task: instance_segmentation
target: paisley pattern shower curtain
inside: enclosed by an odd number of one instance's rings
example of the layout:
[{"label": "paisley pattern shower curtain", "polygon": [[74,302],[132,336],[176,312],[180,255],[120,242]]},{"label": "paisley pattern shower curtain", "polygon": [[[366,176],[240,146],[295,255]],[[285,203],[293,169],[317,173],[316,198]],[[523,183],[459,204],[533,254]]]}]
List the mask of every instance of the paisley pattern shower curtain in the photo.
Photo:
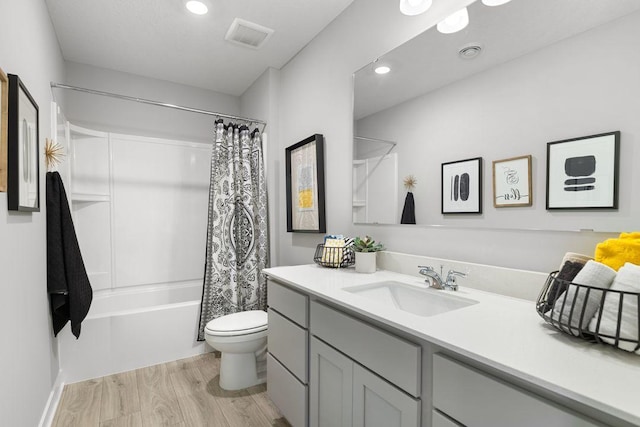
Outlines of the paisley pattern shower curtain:
[{"label": "paisley pattern shower curtain", "polygon": [[257,130],[250,135],[248,127],[225,126],[219,119],[216,123],[216,134],[211,161],[211,177],[209,195],[207,239],[205,272],[198,337],[199,342],[204,340],[204,328],[211,319],[241,311],[261,309],[266,311],[266,281],[261,271],[268,266],[268,227],[266,186],[261,137]]}]

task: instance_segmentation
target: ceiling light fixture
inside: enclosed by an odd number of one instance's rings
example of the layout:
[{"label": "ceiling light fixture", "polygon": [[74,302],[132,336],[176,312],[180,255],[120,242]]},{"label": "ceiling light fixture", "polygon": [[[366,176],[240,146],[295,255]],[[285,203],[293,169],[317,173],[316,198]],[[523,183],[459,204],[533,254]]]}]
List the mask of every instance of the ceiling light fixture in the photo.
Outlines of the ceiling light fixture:
[{"label": "ceiling light fixture", "polygon": [[482,3],[487,6],[499,6],[507,3],[511,1],[512,0],[482,0]]},{"label": "ceiling light fixture", "polygon": [[380,66],[379,66],[374,69],[375,73],[382,75],[385,74],[389,73],[391,70],[391,68],[387,66],[382,65]]},{"label": "ceiling light fixture", "polygon": [[457,32],[463,29],[468,25],[469,21],[469,17],[468,12],[466,7],[456,12],[437,24],[437,30],[444,34],[449,34]]},{"label": "ceiling light fixture", "polygon": [[427,11],[432,5],[432,0],[400,0],[400,10],[404,15],[413,16],[421,14]]},{"label": "ceiling light fixture", "polygon": [[208,11],[208,6],[203,1],[195,0],[189,0],[185,2],[185,4],[186,8],[191,12],[197,15],[203,15],[207,13]]}]

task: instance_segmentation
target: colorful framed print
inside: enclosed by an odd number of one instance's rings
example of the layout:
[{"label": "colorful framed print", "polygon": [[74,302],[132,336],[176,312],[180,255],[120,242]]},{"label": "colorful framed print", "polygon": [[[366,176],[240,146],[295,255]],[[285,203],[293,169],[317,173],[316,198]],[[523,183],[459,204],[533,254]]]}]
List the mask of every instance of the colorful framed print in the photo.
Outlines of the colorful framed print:
[{"label": "colorful framed print", "polygon": [[323,135],[316,134],[286,148],[287,230],[289,232],[326,233],[325,208]]},{"label": "colorful framed print", "polygon": [[606,133],[547,143],[546,197],[546,209],[618,209],[619,148],[620,142],[620,131]]},{"label": "colorful framed print", "polygon": [[493,204],[495,208],[532,206],[532,175],[531,171],[532,155],[526,155],[507,159],[492,161],[493,183]]},{"label": "colorful framed print", "polygon": [[8,117],[8,78],[1,68],[0,71],[0,192],[7,192],[7,159]]},{"label": "colorful framed print", "polygon": [[441,186],[442,190],[441,197],[441,210],[442,214],[482,213],[482,157],[475,158],[445,163],[441,164]]},{"label": "colorful framed print", "polygon": [[25,86],[18,76],[9,74],[9,105],[8,138],[8,210],[35,212],[40,211],[39,182],[39,108]]}]

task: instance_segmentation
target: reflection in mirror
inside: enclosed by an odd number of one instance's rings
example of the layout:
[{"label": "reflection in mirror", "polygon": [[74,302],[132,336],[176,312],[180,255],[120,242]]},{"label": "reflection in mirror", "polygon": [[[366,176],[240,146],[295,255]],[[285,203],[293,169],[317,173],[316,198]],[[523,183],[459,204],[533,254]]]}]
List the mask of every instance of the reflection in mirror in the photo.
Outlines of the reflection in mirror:
[{"label": "reflection in mirror", "polygon": [[[374,62],[355,72],[354,116],[353,219],[356,223],[399,223],[407,192],[403,186],[403,178],[413,174],[418,182],[414,190],[416,219],[418,224],[480,227],[615,231],[633,227],[632,213],[640,202],[630,201],[616,212],[595,212],[549,213],[544,209],[546,142],[621,129],[623,142],[640,132],[640,126],[633,111],[637,111],[640,89],[636,73],[640,66],[640,51],[632,41],[640,39],[640,2],[636,0],[514,0],[499,7],[488,7],[478,1],[468,7],[470,23],[464,30],[454,34],[442,34],[432,28],[376,60],[375,67],[388,66],[391,72],[383,75],[374,73]],[[453,217],[441,214],[441,163],[482,156],[485,171],[490,171],[491,161],[526,155],[533,156],[533,206],[496,210],[493,206],[491,175],[485,173],[483,179],[483,205],[488,207],[482,215]],[[632,191],[624,178],[631,179],[632,159],[625,159],[622,151],[620,200]]]}]

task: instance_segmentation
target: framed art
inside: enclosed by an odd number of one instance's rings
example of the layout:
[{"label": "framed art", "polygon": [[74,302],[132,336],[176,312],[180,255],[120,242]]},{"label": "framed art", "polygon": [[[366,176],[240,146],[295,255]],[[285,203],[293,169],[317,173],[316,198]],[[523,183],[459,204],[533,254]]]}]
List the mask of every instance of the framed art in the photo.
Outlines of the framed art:
[{"label": "framed art", "polygon": [[324,177],[324,162],[323,135],[316,134],[286,148],[286,183],[287,205],[287,232],[322,233],[326,233]]},{"label": "framed art", "polygon": [[493,204],[495,208],[508,207],[513,207],[532,206],[532,177],[531,173],[532,155],[526,155],[507,159],[492,161],[493,189]]},{"label": "framed art", "polygon": [[547,143],[546,197],[546,209],[618,209],[619,146],[620,142],[620,131],[606,133]]},{"label": "framed art", "polygon": [[18,75],[8,74],[9,84],[8,157],[8,210],[35,212],[40,211],[39,184],[39,108]]},{"label": "framed art", "polygon": [[6,192],[7,188],[7,148],[8,104],[8,78],[1,68],[0,70],[0,192]]},{"label": "framed art", "polygon": [[445,163],[441,164],[441,186],[442,190],[441,197],[441,214],[482,213],[482,157],[475,158]]}]

